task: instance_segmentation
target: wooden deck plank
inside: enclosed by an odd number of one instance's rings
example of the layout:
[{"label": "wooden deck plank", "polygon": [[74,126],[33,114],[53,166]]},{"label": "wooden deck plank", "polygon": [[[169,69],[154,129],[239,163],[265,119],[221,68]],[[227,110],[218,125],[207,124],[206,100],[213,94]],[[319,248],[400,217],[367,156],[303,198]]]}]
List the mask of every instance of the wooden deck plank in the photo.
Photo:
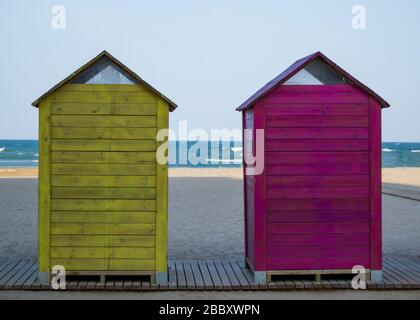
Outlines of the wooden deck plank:
[{"label": "wooden deck plank", "polygon": [[17,264],[13,265],[13,264],[7,268],[3,270],[2,274],[0,277],[0,289],[3,289],[10,279],[12,279],[16,273],[17,273],[25,266],[28,261],[26,260],[19,260]]},{"label": "wooden deck plank", "polygon": [[132,286],[132,290],[140,290],[141,288],[141,281],[135,280],[137,281],[133,281]]},{"label": "wooden deck plank", "polygon": [[178,287],[180,289],[186,289],[187,287],[187,283],[183,266],[182,261],[177,260],[175,261],[176,275],[177,273]]},{"label": "wooden deck plank", "polygon": [[230,261],[225,260],[221,262],[221,263],[226,273],[230,283],[232,289],[236,290],[241,288],[241,286],[234,271],[229,262]]},{"label": "wooden deck plank", "polygon": [[400,263],[397,259],[393,260],[395,259],[388,258],[385,262],[384,260],[384,266],[385,266],[389,265],[391,267],[403,277],[404,277],[414,290],[415,289],[420,288],[420,273],[419,271],[418,275],[414,272],[406,267],[405,265]]},{"label": "wooden deck plank", "polygon": [[[384,259],[383,263],[384,267],[384,278],[389,281],[387,282],[393,283],[394,288],[399,289],[407,289],[411,288],[411,284],[410,281],[405,278],[405,275],[401,267],[396,268],[396,267],[390,264],[388,259]],[[387,283],[385,283],[386,287]]]},{"label": "wooden deck plank", "polygon": [[[253,274],[247,269],[242,268],[237,260],[211,260],[207,261],[185,260],[169,261],[168,267],[169,281],[168,286],[162,287],[147,280],[143,281],[108,281],[104,284],[94,281],[68,281],[67,290],[164,290],[168,289],[209,290],[242,290],[257,289],[261,290],[268,289],[272,290],[293,289],[315,289],[321,287],[327,289],[347,289],[351,287],[351,281],[330,279],[318,283],[314,281],[293,279],[285,281],[277,280],[265,285],[258,285],[253,282]],[[420,260],[412,256],[385,256],[383,262],[384,280],[382,284],[368,284],[369,289],[379,288],[388,289],[420,289]],[[29,290],[50,289],[49,285],[41,285],[35,281],[38,273],[36,260],[26,259],[0,258],[0,288],[4,289]]]},{"label": "wooden deck plank", "polygon": [[214,264],[221,280],[222,281],[223,289],[226,290],[231,290],[232,288],[232,286],[228,275],[223,266],[222,262],[218,260],[214,261]]},{"label": "wooden deck plank", "polygon": [[274,282],[277,290],[285,290],[287,288],[286,283],[282,280],[275,280]]},{"label": "wooden deck plank", "polygon": [[115,281],[109,280],[108,279],[105,283],[104,289],[105,288],[107,290],[113,290],[114,288]]},{"label": "wooden deck plank", "polygon": [[[160,289],[160,285],[156,283],[154,283],[152,277],[151,280],[150,289],[155,291]],[[163,284],[162,289],[164,286]]]},{"label": "wooden deck plank", "polygon": [[402,266],[403,265],[407,270],[409,270],[414,273],[420,275],[420,259],[411,258],[407,257],[394,257],[394,259],[398,259],[398,260]]},{"label": "wooden deck plank", "polygon": [[88,281],[87,286],[86,290],[87,289],[88,290],[95,290],[97,286],[97,282],[95,281]]},{"label": "wooden deck plank", "polygon": [[[24,279],[25,281],[28,276],[28,273],[30,273],[35,265],[36,268],[36,264],[35,262],[31,260],[27,260],[26,264],[11,278],[8,280],[4,287],[6,289],[10,289],[14,288],[16,283],[20,280],[20,283],[23,283]],[[21,280],[22,276],[24,278]]]},{"label": "wooden deck plank", "polygon": [[272,290],[277,289],[277,284],[275,280],[274,282],[271,278],[270,281],[266,284],[268,285],[268,289]]},{"label": "wooden deck plank", "polygon": [[286,289],[295,289],[295,285],[293,281],[289,280],[284,280],[283,282],[285,283]]},{"label": "wooden deck plank", "polygon": [[76,290],[78,287],[78,281],[69,281],[67,284],[67,290]]},{"label": "wooden deck plank", "polygon": [[24,286],[27,281],[31,281],[31,285],[35,280],[36,278],[32,280],[31,280],[34,274],[37,276],[37,263],[34,261],[33,260],[31,265],[27,270],[13,285],[13,289],[25,289]]},{"label": "wooden deck plank", "polygon": [[8,259],[4,264],[1,269],[0,272],[0,280],[3,277],[12,269],[18,264],[20,260],[14,259]]},{"label": "wooden deck plank", "polygon": [[307,280],[303,280],[302,282],[304,285],[305,289],[314,289],[314,286],[313,281]]},{"label": "wooden deck plank", "polygon": [[411,284],[409,280],[407,280],[405,274],[400,269],[396,269],[393,265],[390,264],[388,260],[387,261],[383,261],[383,264],[384,268],[387,268],[387,272],[405,289],[409,289],[411,288]]},{"label": "wooden deck plank", "polygon": [[25,280],[22,286],[23,291],[24,290],[28,290],[32,289],[34,290],[39,289],[38,284],[36,284],[36,281],[38,277],[38,265],[36,262],[36,267],[32,274]]},{"label": "wooden deck plank", "polygon": [[151,289],[151,284],[149,280],[142,280],[142,290],[146,290],[147,291]]},{"label": "wooden deck plank", "polygon": [[199,261],[192,260],[190,263],[190,264],[193,274],[195,281],[197,291],[198,290],[204,290],[205,288],[204,280],[199,267],[198,262]]},{"label": "wooden deck plank", "polygon": [[9,260],[13,260],[10,258],[0,258],[0,272],[5,266],[6,265],[11,261]]},{"label": "wooden deck plank", "polygon": [[239,282],[241,289],[249,289],[249,282],[244,275],[240,267],[239,262],[240,261],[229,261],[230,264]]},{"label": "wooden deck plank", "polygon": [[334,279],[330,279],[329,281],[333,289],[340,289],[341,285],[340,285],[339,281],[338,281]]},{"label": "wooden deck plank", "polygon": [[184,260],[183,259],[182,263],[185,274],[186,282],[187,289],[192,290],[196,289],[196,285],[192,269],[190,263],[190,261]]},{"label": "wooden deck plank", "polygon": [[79,281],[77,289],[80,290],[87,290],[88,281],[84,281],[86,280],[82,281]]},{"label": "wooden deck plank", "polygon": [[302,280],[295,280],[293,281],[295,285],[295,289],[305,289],[305,286]]},{"label": "wooden deck plank", "polygon": [[390,289],[402,289],[402,286],[397,279],[393,279],[395,278],[391,275],[387,269],[384,269],[383,272],[383,282],[385,286],[385,288]]},{"label": "wooden deck plank", "polygon": [[96,286],[95,290],[104,290],[106,285],[106,282],[104,282],[98,281],[97,283],[96,281]]},{"label": "wooden deck plank", "polygon": [[351,288],[351,280],[338,280],[339,285],[340,283],[340,288],[343,289],[347,289]]},{"label": "wooden deck plank", "polygon": [[209,270],[205,261],[198,261],[199,269],[200,267],[201,274],[203,278],[204,284],[206,290],[213,290],[214,288],[214,284]]},{"label": "wooden deck plank", "polygon": [[123,285],[124,281],[120,280],[116,281],[115,281],[114,285],[114,289],[117,290],[121,290],[123,289]]},{"label": "wooden deck plank", "polygon": [[209,259],[206,263],[208,269],[214,285],[214,289],[217,290],[223,290],[223,283],[220,277],[214,264],[214,261],[210,260]]},{"label": "wooden deck plank", "polygon": [[245,268],[241,268],[241,270],[243,274],[249,283],[249,285],[250,289],[255,290],[259,288],[258,283],[257,285],[254,281],[254,278],[252,273],[249,269]]},{"label": "wooden deck plank", "polygon": [[170,290],[174,290],[177,289],[177,276],[176,271],[175,264],[173,261],[169,261],[168,264],[168,282],[169,288]]},{"label": "wooden deck plank", "polygon": [[125,280],[123,283],[123,289],[126,290],[131,290],[133,285],[133,281],[131,280]]},{"label": "wooden deck plank", "polygon": [[329,280],[321,280],[321,282],[322,288],[329,289],[333,289],[333,283]]}]

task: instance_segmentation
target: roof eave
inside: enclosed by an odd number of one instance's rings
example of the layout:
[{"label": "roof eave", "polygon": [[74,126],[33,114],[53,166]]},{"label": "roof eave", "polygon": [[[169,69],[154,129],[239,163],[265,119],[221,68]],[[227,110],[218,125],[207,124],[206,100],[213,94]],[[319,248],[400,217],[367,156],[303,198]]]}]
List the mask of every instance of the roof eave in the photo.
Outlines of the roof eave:
[{"label": "roof eave", "polygon": [[[318,58],[322,59],[329,65],[345,77],[355,85],[367,93],[378,101],[382,108],[386,108],[390,107],[390,104],[371,89],[362,83],[347,72],[336,64],[322,53],[319,51],[314,53],[296,61],[284,71],[268,83],[238,107],[234,110],[239,111],[244,111],[253,107],[256,102],[268,94],[277,87],[285,82],[292,77],[301,70],[308,64],[314,60]],[[275,81],[276,78],[279,78],[279,81]],[[290,68],[292,70],[287,73],[287,72]],[[268,89],[264,90],[267,85]],[[286,73],[283,77],[282,76],[283,73]],[[296,65],[295,69],[292,67]],[[260,94],[257,93],[262,90]],[[271,84],[269,83],[274,82]]]},{"label": "roof eave", "polygon": [[135,79],[144,85],[150,90],[167,102],[169,106],[169,111],[172,112],[179,106],[175,103],[164,95],[144,80],[134,72],[113,56],[105,50],[104,50],[96,56],[67,77],[54,86],[49,90],[43,94],[37,99],[31,103],[31,105],[38,108],[41,101],[51,94],[56,91],[64,85],[68,83],[72,80],[84,70],[95,63],[97,61],[104,56],[106,56],[120,67]]}]

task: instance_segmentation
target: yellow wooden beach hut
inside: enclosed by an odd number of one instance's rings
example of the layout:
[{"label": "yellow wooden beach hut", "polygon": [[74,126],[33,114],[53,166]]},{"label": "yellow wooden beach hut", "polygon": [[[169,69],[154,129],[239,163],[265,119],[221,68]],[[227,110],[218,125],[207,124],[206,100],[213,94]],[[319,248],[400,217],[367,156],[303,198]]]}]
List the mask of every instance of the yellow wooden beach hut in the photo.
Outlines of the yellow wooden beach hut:
[{"label": "yellow wooden beach hut", "polygon": [[36,100],[32,105],[39,108],[39,173],[38,232],[39,246],[38,251],[39,277],[41,281],[47,281],[53,266],[62,265],[68,274],[108,276],[113,275],[148,275],[159,284],[167,282],[168,188],[167,165],[156,160],[156,151],[165,141],[156,141],[157,130],[168,128],[168,114],[178,106],[105,51],[104,51]]}]

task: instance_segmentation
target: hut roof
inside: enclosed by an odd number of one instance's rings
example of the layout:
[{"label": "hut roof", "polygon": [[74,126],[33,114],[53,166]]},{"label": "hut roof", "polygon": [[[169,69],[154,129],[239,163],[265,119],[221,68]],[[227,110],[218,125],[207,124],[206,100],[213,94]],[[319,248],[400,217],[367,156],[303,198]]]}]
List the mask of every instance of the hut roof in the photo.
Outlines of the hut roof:
[{"label": "hut roof", "polygon": [[382,98],[376,93],[359,81],[336,64],[319,51],[298,60],[277,76],[260,89],[236,109],[238,111],[242,111],[251,108],[255,102],[266,95],[278,86],[284,83],[296,74],[306,66],[310,63],[317,59],[321,59],[323,61],[344,77],[348,81],[376,99],[380,103],[381,107],[386,108],[390,106],[389,103]]},{"label": "hut roof", "polygon": [[140,77],[134,72],[114,57],[111,54],[104,50],[91,60],[71,74],[42,95],[31,104],[35,107],[39,107],[39,103],[45,98],[51,94],[56,91],[61,87],[70,82],[88,68],[93,65],[99,60],[104,57],[109,59],[134,79],[140,83],[144,85],[157,95],[166,101],[169,105],[169,110],[172,111],[176,109],[177,105],[172,101],[149,84]]}]

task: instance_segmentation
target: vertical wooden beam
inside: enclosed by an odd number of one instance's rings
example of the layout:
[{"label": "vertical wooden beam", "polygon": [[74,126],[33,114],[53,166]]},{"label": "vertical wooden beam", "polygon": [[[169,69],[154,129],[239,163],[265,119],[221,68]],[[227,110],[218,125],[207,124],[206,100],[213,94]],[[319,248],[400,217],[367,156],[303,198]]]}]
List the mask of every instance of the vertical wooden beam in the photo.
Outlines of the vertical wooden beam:
[{"label": "vertical wooden beam", "polygon": [[246,266],[246,262],[249,257],[248,250],[248,226],[247,222],[248,218],[247,197],[247,178],[245,172],[246,172],[245,153],[246,152],[245,145],[246,144],[245,139],[246,120],[246,116],[245,115],[246,111],[242,111],[241,113],[242,117],[242,158],[243,180],[243,191],[244,221],[244,233],[245,237],[244,238],[245,242],[244,247],[245,245],[245,256],[244,267]]},{"label": "vertical wooden beam", "polygon": [[370,265],[370,270],[382,270],[382,231],[381,188],[381,137],[381,108],[378,102],[371,97],[370,100],[370,178]]},{"label": "vertical wooden beam", "polygon": [[[167,270],[168,248],[168,164],[161,164],[157,162],[156,173],[156,281],[161,284],[167,284]],[[169,122],[169,107],[166,102],[161,99],[158,99],[157,106],[157,131],[168,128]],[[157,141],[157,149],[163,144],[168,142],[167,137],[164,141]]]},{"label": "vertical wooden beam", "polygon": [[40,280],[44,281],[48,279],[48,275],[50,271],[50,209],[51,205],[50,188],[50,171],[51,137],[51,110],[50,97],[48,97],[40,103],[39,110],[39,167],[38,190],[38,270],[40,274]]},{"label": "vertical wooden beam", "polygon": [[[255,206],[254,217],[255,221],[254,248],[255,252],[254,259],[254,271],[266,271],[267,268],[266,263],[266,250],[267,245],[266,236],[266,198],[265,194],[266,190],[265,181],[265,162],[264,165],[264,172],[255,176],[255,188],[254,192],[255,196]],[[256,131],[258,129],[265,129],[265,119],[264,98],[254,105],[254,143],[255,147],[254,150],[258,150],[257,146]]]}]

